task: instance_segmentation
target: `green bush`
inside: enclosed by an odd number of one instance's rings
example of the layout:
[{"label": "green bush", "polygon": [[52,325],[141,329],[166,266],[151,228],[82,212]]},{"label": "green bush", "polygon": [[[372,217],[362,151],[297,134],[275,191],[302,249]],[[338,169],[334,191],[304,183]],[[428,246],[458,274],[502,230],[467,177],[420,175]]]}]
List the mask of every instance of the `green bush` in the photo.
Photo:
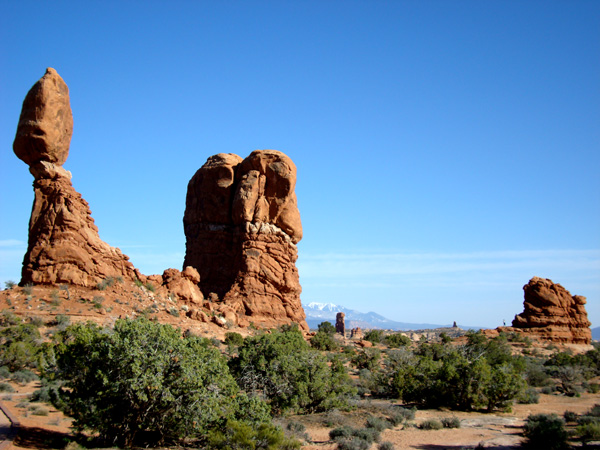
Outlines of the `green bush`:
[{"label": "green bush", "polygon": [[406,336],[400,333],[393,333],[395,334],[390,334],[384,337],[384,342],[388,347],[393,348],[397,348],[410,345],[412,341]]},{"label": "green bush", "polygon": [[38,375],[28,370],[18,370],[20,371],[13,372],[11,375],[10,379],[20,384],[26,384],[32,381],[35,381],[39,379]]},{"label": "green bush", "polygon": [[363,450],[369,449],[373,442],[378,442],[380,437],[380,432],[373,428],[365,428],[357,429],[347,426],[343,426],[330,431],[329,437],[337,443],[337,448],[344,450],[365,449]]},{"label": "green bush", "polygon": [[447,417],[441,419],[441,422],[444,428],[460,428],[461,424],[460,420],[456,417]]},{"label": "green bush", "polygon": [[233,450],[287,450],[298,449],[302,446],[298,440],[287,438],[282,429],[270,423],[261,423],[258,427],[254,427],[247,423],[230,420],[225,425],[224,430],[220,429],[213,430],[209,433],[208,442],[208,448],[216,450],[230,449]]},{"label": "green bush", "polygon": [[600,441],[600,421],[595,423],[589,423],[577,426],[575,433],[577,437],[577,440],[581,441],[585,447],[590,441]]},{"label": "green bush", "polygon": [[384,431],[386,429],[391,427],[391,423],[386,420],[379,417],[373,416],[372,416],[367,419],[366,423],[366,427],[368,428],[372,428],[380,432]]},{"label": "green bush", "polygon": [[5,281],[5,289],[7,289],[9,290],[13,288],[18,284],[11,280],[7,280],[9,281]]},{"label": "green bush", "polygon": [[14,388],[9,383],[5,382],[0,382],[0,392],[14,392]]},{"label": "green bush", "polygon": [[423,430],[439,430],[443,428],[443,424],[439,421],[435,419],[428,419],[421,423],[418,427]]},{"label": "green bush", "polygon": [[327,321],[323,321],[325,322],[321,322],[318,326],[318,332],[321,332],[329,334],[335,334],[336,330],[334,325]]},{"label": "green bush", "polygon": [[395,448],[393,444],[393,443],[386,441],[381,443],[378,446],[378,450],[394,450]]},{"label": "green bush", "polygon": [[224,343],[228,346],[233,346],[237,347],[243,344],[244,340],[244,339],[241,334],[234,332],[227,332],[225,335]]},{"label": "green bush", "polygon": [[6,366],[0,366],[0,379],[8,379],[10,376],[10,371],[8,367]]},{"label": "green bush", "polygon": [[351,361],[352,365],[358,369],[367,369],[371,371],[378,368],[381,355],[381,352],[377,349],[372,349],[368,348],[370,349],[365,349],[358,352],[352,357]]},{"label": "green bush", "polygon": [[568,434],[565,428],[564,420],[555,414],[537,414],[528,416],[524,429],[525,440],[524,447],[534,449],[559,450],[567,448],[567,440]]},{"label": "green bush", "polygon": [[535,404],[539,403],[539,395],[537,391],[533,388],[528,388],[520,394],[517,398],[517,402],[520,404]]},{"label": "green bush", "polygon": [[33,405],[29,407],[29,411],[34,415],[41,416],[48,416],[50,411],[46,408],[40,405]]},{"label": "green bush", "polygon": [[310,345],[314,348],[318,350],[325,351],[333,351],[338,349],[339,347],[337,343],[334,338],[334,334],[329,333],[321,331],[319,331],[310,339]]},{"label": "green bush", "polygon": [[382,330],[374,329],[367,331],[364,336],[364,339],[375,344],[382,342],[384,337],[384,334]]},{"label": "green bush", "polygon": [[5,327],[16,325],[22,322],[22,320],[12,311],[8,309],[4,309],[0,314],[0,326]]},{"label": "green bush", "polygon": [[422,343],[413,355],[405,355],[390,364],[390,391],[407,402],[430,407],[446,407],[465,410],[487,408],[489,412],[494,409],[507,409],[526,386],[522,375],[524,368],[522,360],[512,356],[509,346],[502,340],[494,339],[488,340],[480,333],[468,333],[468,344],[462,347],[457,347],[435,343],[431,344]]},{"label": "green bush", "polygon": [[577,422],[578,417],[579,417],[577,413],[570,411],[566,410],[563,414],[564,421],[568,423]]},{"label": "green bush", "polygon": [[[112,445],[131,446],[138,442],[153,445],[177,441],[182,438],[205,438],[208,431],[218,428],[226,419],[241,420],[245,417],[257,416],[264,420],[265,406],[258,411],[248,411],[248,407],[260,405],[260,401],[237,395],[238,389],[228,370],[223,356],[203,340],[193,337],[182,339],[180,331],[170,326],[154,323],[144,318],[133,320],[117,320],[113,330],[105,330],[92,323],[72,325],[57,335],[56,360],[53,376],[64,383],[64,389],[60,389],[54,404],[74,419],[74,427],[78,430],[88,429],[97,432],[99,436]],[[240,410],[239,397],[245,398],[244,410]]]},{"label": "green bush", "polygon": [[349,397],[355,392],[345,368],[338,357],[329,364],[326,357],[309,346],[298,329],[294,327],[246,338],[238,350],[238,356],[229,360],[230,367],[240,386],[245,391],[263,395],[270,403],[276,413],[287,411],[299,413],[325,411],[334,408],[347,407]]}]

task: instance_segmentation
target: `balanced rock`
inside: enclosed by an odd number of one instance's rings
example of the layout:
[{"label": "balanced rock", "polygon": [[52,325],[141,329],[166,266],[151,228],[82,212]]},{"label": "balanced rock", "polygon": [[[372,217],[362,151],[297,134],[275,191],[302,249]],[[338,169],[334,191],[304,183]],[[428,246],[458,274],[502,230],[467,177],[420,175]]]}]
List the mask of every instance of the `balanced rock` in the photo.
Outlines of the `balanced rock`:
[{"label": "balanced rock", "polygon": [[558,343],[573,344],[582,344],[589,345],[591,341],[591,334],[590,325],[585,308],[586,301],[585,297],[576,295],[572,296],[562,285],[553,283],[550,279],[534,277],[524,287],[524,311],[515,317],[512,323],[512,327],[499,327],[503,331],[519,331],[531,334],[543,339]]},{"label": "balanced rock", "polygon": [[245,159],[233,154],[218,154],[210,157],[191,179],[188,185],[184,223],[186,239],[186,253],[184,265],[196,268],[200,275],[200,288],[207,299],[212,294],[220,299],[219,309],[226,305],[242,318],[241,323],[248,321],[264,327],[293,322],[308,330],[300,300],[301,289],[296,265],[298,244],[302,237],[302,229],[295,192],[296,167],[289,157],[276,150],[257,150]]},{"label": "balanced rock", "polygon": [[138,273],[126,256],[100,239],[88,204],[72,186],[70,173],[61,167],[67,158],[73,126],[68,87],[54,69],[49,68],[44,76],[32,88],[25,98],[13,147],[16,155],[30,166],[30,171],[34,177],[34,201],[29,226],[28,248],[23,262],[21,283],[50,284],[65,283],[92,287],[108,277],[119,277],[134,280],[138,277]]},{"label": "balanced rock", "polygon": [[45,74],[30,90],[24,100],[13,147],[16,155],[30,166],[40,161],[45,161],[62,166],[67,158],[73,130],[73,119],[70,105],[69,90],[66,84],[54,69],[48,68]]}]

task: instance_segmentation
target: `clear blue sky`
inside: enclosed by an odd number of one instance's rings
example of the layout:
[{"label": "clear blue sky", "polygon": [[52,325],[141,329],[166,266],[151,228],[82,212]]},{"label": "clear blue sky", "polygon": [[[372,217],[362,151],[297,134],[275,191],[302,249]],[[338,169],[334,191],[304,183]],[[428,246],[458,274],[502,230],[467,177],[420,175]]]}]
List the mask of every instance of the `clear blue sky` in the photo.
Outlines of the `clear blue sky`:
[{"label": "clear blue sky", "polygon": [[182,226],[187,182],[210,155],[226,151],[246,156],[255,149],[277,149],[291,156],[298,168],[297,195],[304,228],[298,260],[304,301],[334,302],[362,311],[375,311],[398,321],[498,326],[523,310],[522,286],[533,276],[547,277],[588,298],[587,311],[595,327],[600,325],[600,1],[365,1],[18,1],[0,1],[0,282],[19,279],[33,197],[31,174],[11,150],[23,97],[48,67],[54,67],[69,85],[74,119],[74,134],[65,168],[73,173],[73,185],[89,203],[103,240],[122,249],[143,273],[160,273],[168,267],[181,268],[186,245]]}]

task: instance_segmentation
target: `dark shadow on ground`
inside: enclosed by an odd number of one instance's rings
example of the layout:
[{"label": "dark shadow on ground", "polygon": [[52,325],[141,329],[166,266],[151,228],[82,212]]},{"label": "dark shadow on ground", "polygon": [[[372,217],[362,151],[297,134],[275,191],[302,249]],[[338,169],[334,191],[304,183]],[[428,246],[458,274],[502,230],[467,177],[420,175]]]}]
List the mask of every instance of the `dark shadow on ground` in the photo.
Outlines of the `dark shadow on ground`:
[{"label": "dark shadow on ground", "polygon": [[74,439],[73,434],[48,430],[36,427],[28,427],[21,425],[18,430],[17,436],[14,441],[14,445],[25,448],[38,449],[60,449],[64,448],[66,444]]}]

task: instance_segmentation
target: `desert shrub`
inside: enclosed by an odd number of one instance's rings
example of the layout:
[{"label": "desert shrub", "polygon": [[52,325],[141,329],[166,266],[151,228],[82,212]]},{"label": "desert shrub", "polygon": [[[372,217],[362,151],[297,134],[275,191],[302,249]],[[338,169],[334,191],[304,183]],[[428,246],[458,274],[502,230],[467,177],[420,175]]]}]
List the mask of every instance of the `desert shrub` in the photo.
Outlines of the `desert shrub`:
[{"label": "desert shrub", "polygon": [[578,396],[580,391],[581,384],[583,381],[583,374],[581,368],[574,366],[558,366],[555,373],[559,381],[558,387],[558,391],[568,396]]},{"label": "desert shrub", "polygon": [[417,426],[421,429],[426,430],[439,430],[443,428],[444,427],[442,423],[438,420],[434,419],[428,419],[423,422]]},{"label": "desert shrub", "polygon": [[242,345],[244,341],[244,339],[241,334],[234,332],[227,332],[225,335],[224,343],[229,346],[234,346],[236,347]]},{"label": "desert shrub", "polygon": [[579,417],[577,413],[570,411],[569,412],[568,410],[563,413],[563,417],[565,421],[565,422],[569,423],[576,422],[578,417]]},{"label": "desert shrub", "polygon": [[333,359],[330,365],[324,355],[310,347],[296,327],[286,327],[279,331],[246,338],[238,350],[238,356],[231,359],[229,363],[232,371],[242,389],[264,396],[276,412],[290,411],[299,413],[324,411],[334,408],[347,407],[349,398],[355,391],[344,366],[338,358]]},{"label": "desert shrub", "polygon": [[318,332],[321,332],[329,334],[335,334],[336,332],[335,326],[331,323],[327,321],[323,321],[325,322],[321,322],[318,326]]},{"label": "desert shrub", "polygon": [[172,307],[168,309],[168,313],[175,317],[179,317],[179,310],[177,309],[178,308]]},{"label": "desert shrub", "polygon": [[13,326],[18,324],[22,322],[22,320],[12,311],[8,309],[4,309],[0,314],[0,326],[5,327]]},{"label": "desert shrub", "polygon": [[380,433],[379,429],[366,427],[364,428],[354,429],[353,436],[368,443],[379,442],[380,438]]},{"label": "desert shrub", "polygon": [[441,419],[441,422],[444,428],[460,428],[461,424],[460,420],[456,417],[447,417]]},{"label": "desert shrub", "polygon": [[533,388],[528,388],[520,394],[517,398],[517,402],[521,404],[535,404],[539,403],[539,395],[537,391]]},{"label": "desert shrub", "polygon": [[384,342],[388,347],[393,348],[397,348],[410,345],[412,341],[408,337],[400,333],[395,333],[387,335],[383,338]]},{"label": "desert shrub", "polygon": [[338,450],[368,450],[372,444],[368,442],[354,437],[348,438],[341,438],[336,441]]},{"label": "desert shrub", "polygon": [[29,411],[34,415],[41,416],[48,416],[50,411],[46,408],[40,405],[33,405],[29,407]]},{"label": "desert shrub", "polygon": [[403,364],[394,364],[392,369],[391,390],[405,401],[431,407],[443,406],[456,409],[477,409],[486,407],[490,411],[494,409],[506,409],[525,387],[522,375],[524,365],[521,359],[513,357],[509,347],[504,340],[496,339],[488,340],[480,333],[467,333],[468,341],[466,346],[456,347],[436,343],[430,344],[422,343],[411,357],[404,357]]},{"label": "desert shrub", "polygon": [[327,351],[333,351],[338,349],[339,347],[332,334],[321,331],[319,331],[310,339],[310,345],[314,348],[318,350]]},{"label": "desert shrub", "polygon": [[311,442],[310,435],[306,431],[305,425],[298,421],[290,420],[285,426],[284,433],[285,431],[286,436],[305,441],[306,442]]},{"label": "desert shrub", "polygon": [[586,414],[594,417],[600,417],[600,404],[595,404]]},{"label": "desert shrub", "polygon": [[[64,383],[64,388],[59,389],[55,405],[73,418],[76,430],[88,429],[97,432],[100,437],[113,445],[130,446],[142,441],[149,445],[176,441],[182,438],[204,438],[207,432],[223,424],[224,419],[245,420],[249,417],[257,416],[264,420],[267,407],[257,399],[252,400],[238,395],[238,387],[229,373],[223,356],[203,340],[194,337],[181,339],[180,331],[168,325],[155,323],[143,318],[132,320],[117,320],[113,330],[105,330],[92,323],[72,325],[57,335],[55,377]],[[261,411],[251,411],[254,404]],[[240,404],[240,398],[245,398],[245,404]]]},{"label": "desert shrub", "polygon": [[558,450],[567,448],[567,440],[568,434],[565,428],[564,420],[555,414],[536,414],[528,416],[524,429],[525,440],[524,445],[526,448],[537,449]]},{"label": "desert shrub", "polygon": [[42,318],[38,316],[33,316],[28,318],[29,322],[30,323],[37,328],[42,327],[44,324],[44,322]]},{"label": "desert shrub", "polygon": [[104,290],[114,285],[115,281],[116,280],[112,277],[107,277],[107,278],[98,283],[97,282],[96,288],[99,290]]},{"label": "desert shrub", "polygon": [[324,426],[329,427],[340,426],[345,424],[347,420],[345,416],[337,409],[333,409],[328,411],[324,414],[322,422]]},{"label": "desert shrub", "polygon": [[395,447],[394,447],[393,443],[389,442],[390,441],[386,441],[381,443],[378,445],[378,450],[394,450]]},{"label": "desert shrub", "polygon": [[534,387],[542,387],[548,385],[551,381],[550,377],[545,368],[542,362],[536,359],[532,358],[527,358],[525,361],[525,365],[524,376],[526,381],[529,386]]},{"label": "desert shrub", "polygon": [[347,438],[352,436],[354,431],[353,427],[347,426],[345,425],[334,429],[329,432],[329,435],[330,439],[335,440],[339,438]]},{"label": "desert shrub", "polygon": [[20,384],[26,384],[32,381],[35,381],[39,379],[38,375],[28,370],[18,370],[20,371],[13,372],[11,375],[10,379]]},{"label": "desert shrub", "polygon": [[582,442],[585,447],[588,443],[592,441],[600,441],[600,422],[596,422],[594,423],[590,423],[578,425],[575,430],[575,434],[578,440]]},{"label": "desert shrub", "polygon": [[345,450],[356,449],[369,449],[373,442],[378,442],[380,437],[380,432],[373,428],[363,428],[357,429],[347,426],[343,426],[330,431],[329,435],[331,439],[337,443],[337,448]]},{"label": "desert shrub", "polygon": [[544,386],[543,388],[542,386],[541,392],[542,394],[549,395],[555,392],[555,390],[556,390],[554,386]]},{"label": "desert shrub", "polygon": [[380,350],[367,348],[358,352],[352,357],[351,361],[352,365],[358,369],[367,369],[371,371],[378,368],[379,363],[381,355]]},{"label": "desert shrub", "polygon": [[10,376],[10,371],[8,367],[6,366],[0,366],[0,379],[8,379]]},{"label": "desert shrub", "polygon": [[385,429],[390,428],[391,424],[385,419],[383,419],[379,417],[374,416],[370,416],[367,420],[365,426],[368,428],[372,428],[380,432],[384,431]]},{"label": "desert shrub", "polygon": [[208,439],[208,448],[218,450],[226,449],[247,450],[276,450],[280,449],[285,450],[299,449],[301,445],[299,441],[287,438],[282,429],[270,423],[263,423],[255,427],[243,422],[229,420],[225,425],[224,429],[217,429],[210,431]]},{"label": "desert shrub", "polygon": [[5,382],[0,382],[0,392],[14,392],[14,388],[9,383]]},{"label": "desert shrub", "polygon": [[35,346],[28,342],[12,342],[0,355],[0,364],[6,365],[10,371],[15,372],[29,368],[35,367],[36,363],[36,350]]},{"label": "desert shrub", "polygon": [[594,394],[600,392],[600,384],[596,383],[588,383],[590,384],[584,383],[584,387],[586,388],[587,392]]},{"label": "desert shrub", "polygon": [[393,426],[397,426],[406,421],[413,420],[415,417],[416,412],[416,408],[409,409],[401,407],[394,407],[388,415],[388,419]]},{"label": "desert shrub", "polygon": [[5,289],[11,289],[15,287],[18,284],[11,280],[7,280],[9,281],[5,281]]},{"label": "desert shrub", "polygon": [[368,331],[364,334],[364,339],[375,344],[383,341],[384,335],[383,330],[373,329]]}]

